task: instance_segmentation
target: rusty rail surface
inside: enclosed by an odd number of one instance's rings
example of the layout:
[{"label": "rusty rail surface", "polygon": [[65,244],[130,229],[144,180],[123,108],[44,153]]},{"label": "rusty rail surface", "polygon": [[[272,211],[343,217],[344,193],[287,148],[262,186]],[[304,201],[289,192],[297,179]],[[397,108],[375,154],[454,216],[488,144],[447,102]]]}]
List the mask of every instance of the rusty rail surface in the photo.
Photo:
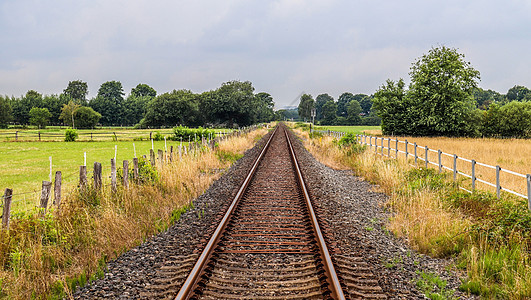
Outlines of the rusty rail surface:
[{"label": "rusty rail surface", "polygon": [[[205,295],[210,298],[242,299],[241,293],[246,292],[251,288],[243,286],[256,276],[256,292],[267,293],[267,296],[246,296],[254,299],[317,298],[345,299],[343,292],[314,211],[288,133],[284,126],[280,124],[271,135],[230,205],[181,288],[175,299],[195,299]],[[274,286],[280,286],[290,294],[275,295]],[[222,284],[208,283],[213,273],[220,274],[218,280]],[[225,289],[223,293],[214,291],[207,295],[209,284],[215,288]],[[229,266],[226,271],[217,269],[216,264]],[[244,272],[243,276],[231,275],[235,272]],[[302,273],[308,273],[307,278],[299,279]],[[259,275],[249,275],[248,271],[256,271]],[[302,282],[304,287],[296,287]],[[232,285],[234,290],[230,290],[228,285]],[[280,131],[284,132],[284,140]],[[264,162],[267,155],[268,161]]]}]

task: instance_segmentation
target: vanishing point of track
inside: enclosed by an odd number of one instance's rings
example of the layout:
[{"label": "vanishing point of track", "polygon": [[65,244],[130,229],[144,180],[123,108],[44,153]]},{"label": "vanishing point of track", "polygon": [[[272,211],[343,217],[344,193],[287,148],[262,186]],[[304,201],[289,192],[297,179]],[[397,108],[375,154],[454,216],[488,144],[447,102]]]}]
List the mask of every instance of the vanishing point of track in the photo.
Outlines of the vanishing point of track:
[{"label": "vanishing point of track", "polygon": [[343,291],[310,200],[289,136],[284,126],[279,126],[271,136],[255,162],[251,170],[184,283],[176,298],[177,299],[344,299]]}]

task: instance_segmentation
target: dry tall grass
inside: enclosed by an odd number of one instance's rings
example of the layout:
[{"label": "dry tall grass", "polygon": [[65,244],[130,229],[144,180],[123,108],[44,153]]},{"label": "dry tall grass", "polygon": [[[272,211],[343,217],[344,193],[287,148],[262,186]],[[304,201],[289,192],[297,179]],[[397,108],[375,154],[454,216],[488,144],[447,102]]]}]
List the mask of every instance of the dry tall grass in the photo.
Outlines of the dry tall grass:
[{"label": "dry tall grass", "polygon": [[[511,197],[503,197],[498,201],[494,195],[483,193],[469,194],[458,190],[453,183],[451,173],[440,174],[436,171],[412,168],[413,160],[388,158],[375,154],[374,149],[353,155],[347,148],[341,155],[337,153],[332,144],[322,144],[314,139],[303,139],[307,148],[318,159],[330,166],[338,163],[349,166],[359,175],[379,186],[381,190],[390,196],[384,204],[394,212],[386,226],[396,235],[404,238],[415,249],[422,253],[443,257],[453,256],[458,258],[459,266],[466,269],[468,276],[463,283],[462,288],[488,299],[528,299],[531,295],[531,267],[529,263],[529,245],[531,245],[529,229],[531,222],[525,201],[517,202]],[[444,150],[453,149],[460,155],[466,155],[489,164],[510,161],[502,152],[495,153],[501,148],[516,148],[523,152],[529,141],[514,141],[513,145],[509,141],[481,140],[471,143],[472,147],[463,146],[468,139],[435,139],[448,141],[440,144],[428,143],[434,139],[407,139],[411,142],[424,143],[431,147]],[[481,149],[490,149],[486,155],[480,153]],[[450,143],[458,140],[455,146]],[[492,151],[493,146],[499,149]]]},{"label": "dry tall grass", "polygon": [[[83,194],[72,192],[64,201],[60,211],[55,211],[40,219],[37,213],[13,219],[9,231],[0,230],[0,262],[3,267],[0,271],[0,297],[15,299],[48,298],[54,296],[71,295],[73,286],[100,272],[105,261],[115,258],[123,252],[139,244],[147,238],[166,228],[191,201],[206,190],[214,180],[220,176],[219,170],[228,167],[233,161],[221,160],[212,151],[202,151],[183,156],[181,161],[177,156],[172,163],[156,167],[160,178],[149,184],[138,185],[133,184],[127,189],[120,188],[114,195],[106,185],[101,192],[90,191]],[[218,151],[241,154],[267,132],[264,128],[238,137],[233,137],[220,143]]]},{"label": "dry tall grass", "polygon": [[[439,150],[450,155],[441,155],[441,161],[443,165],[449,168],[453,168],[453,154],[468,160],[474,160],[479,163],[495,166],[499,165],[501,169],[509,170],[523,175],[531,174],[531,140],[517,139],[498,139],[488,138],[480,139],[476,138],[420,137],[397,137],[401,141],[398,145],[398,150],[405,151],[405,145],[404,141],[417,144],[417,155],[420,158],[417,163],[422,166],[424,165],[425,151],[425,146],[434,151],[428,151],[428,161],[438,164],[438,153],[435,151]],[[501,171],[500,176],[501,189],[505,188],[527,196],[526,179],[522,177]],[[476,164],[476,177],[485,181],[496,184],[496,173],[495,169]],[[464,160],[457,159],[457,169],[462,172],[471,175],[472,163]],[[494,191],[494,187],[485,184],[477,181],[476,187],[483,190]],[[471,188],[471,180],[460,176],[464,187]],[[414,145],[408,145],[408,152],[413,156],[414,151]],[[387,137],[384,137],[384,147],[388,147]],[[399,158],[405,158],[405,153],[398,153]],[[381,147],[381,138],[378,138],[378,147]],[[391,142],[391,148],[395,148],[396,142]],[[411,155],[409,156],[410,163],[415,162]],[[439,167],[430,163],[429,167],[434,168]],[[394,151],[391,151],[391,156],[395,157]],[[383,151],[387,155],[387,148]]]}]

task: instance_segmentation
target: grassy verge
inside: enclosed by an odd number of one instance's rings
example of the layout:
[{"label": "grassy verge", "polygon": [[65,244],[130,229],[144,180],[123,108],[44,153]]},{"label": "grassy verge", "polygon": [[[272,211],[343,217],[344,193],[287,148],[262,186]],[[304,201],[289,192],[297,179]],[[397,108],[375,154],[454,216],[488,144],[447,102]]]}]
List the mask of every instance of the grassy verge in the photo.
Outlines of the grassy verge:
[{"label": "grassy verge", "polygon": [[529,250],[531,245],[531,215],[527,208],[526,201],[504,194],[499,201],[493,193],[479,192],[472,194],[459,190],[451,175],[444,173],[440,174],[434,169],[412,168],[406,160],[385,159],[359,146],[317,135],[310,137],[307,132],[300,132],[307,147],[320,161],[334,168],[349,168],[367,180],[378,185],[379,189],[390,196],[386,204],[393,213],[387,226],[395,235],[405,238],[413,248],[422,253],[437,257],[451,257],[456,258],[458,268],[465,270],[469,276],[463,281],[461,289],[488,299],[523,299],[531,296],[531,271]]},{"label": "grassy verge", "polygon": [[107,261],[116,257],[125,251],[137,245],[150,236],[165,229],[179,219],[180,214],[184,212],[194,198],[204,192],[212,182],[220,176],[220,172],[208,171],[226,168],[256,142],[267,130],[261,129],[220,143],[216,151],[203,151],[194,155],[187,155],[171,164],[153,168],[147,164],[142,164],[143,184],[133,184],[128,189],[120,188],[113,194],[107,186],[101,191],[97,192],[90,188],[85,193],[75,189],[64,199],[60,210],[53,210],[43,217],[35,210],[14,215],[9,230],[0,230],[0,298],[16,299],[49,298],[55,299],[69,296],[77,286],[85,284],[92,279],[102,276]]}]

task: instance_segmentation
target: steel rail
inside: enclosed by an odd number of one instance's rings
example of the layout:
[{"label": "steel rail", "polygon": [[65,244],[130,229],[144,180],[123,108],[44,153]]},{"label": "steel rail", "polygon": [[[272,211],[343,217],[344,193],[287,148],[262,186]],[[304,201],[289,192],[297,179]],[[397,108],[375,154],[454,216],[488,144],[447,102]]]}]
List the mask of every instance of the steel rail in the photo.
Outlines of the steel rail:
[{"label": "steel rail", "polygon": [[323,236],[310,200],[309,194],[306,187],[291,141],[287,132],[285,129],[286,140],[287,138],[293,164],[294,164],[298,180],[306,202],[308,210],[310,214],[313,228],[317,239],[320,252],[323,259],[323,265],[325,269],[327,277],[327,281],[330,285],[331,297],[335,299],[345,299],[345,297],[327,247]]},{"label": "steel rail", "polygon": [[271,135],[260,154],[255,161],[249,173],[245,179],[220,223],[202,252],[192,270],[175,298],[179,300],[189,299],[192,295],[192,293],[200,279],[200,275],[205,268],[207,263],[215,249],[227,224],[232,213],[242,197],[262,158],[269,147],[272,139],[278,130],[278,126]]}]

